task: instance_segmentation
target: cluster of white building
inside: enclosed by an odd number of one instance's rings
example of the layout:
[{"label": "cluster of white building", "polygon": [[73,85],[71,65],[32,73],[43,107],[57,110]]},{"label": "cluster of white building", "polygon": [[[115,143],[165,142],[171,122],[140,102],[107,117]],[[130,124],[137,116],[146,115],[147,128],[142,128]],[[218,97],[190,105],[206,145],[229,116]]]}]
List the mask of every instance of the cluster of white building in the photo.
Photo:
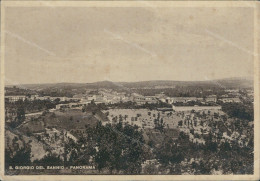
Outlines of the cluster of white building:
[{"label": "cluster of white building", "polygon": [[54,101],[58,99],[60,101],[78,101],[82,100],[78,98],[60,97],[56,97],[46,96],[33,95],[29,96],[23,95],[15,95],[13,96],[5,96],[5,100],[9,102],[16,102],[20,100],[24,101],[27,100],[31,101],[36,100],[47,100]]},{"label": "cluster of white building", "polygon": [[[170,104],[181,103],[186,103],[194,101],[195,102],[200,102],[205,104],[205,106],[177,106],[173,106],[173,110],[178,111],[189,111],[193,109],[196,110],[219,110],[222,108],[219,106],[206,106],[208,102],[209,103],[215,103],[218,101],[225,103],[237,103],[241,102],[240,98],[237,96],[240,93],[236,90],[232,91],[233,90],[227,90],[228,95],[224,95],[218,99],[216,95],[210,95],[204,98],[196,97],[167,97],[164,93],[156,94],[153,96],[145,96],[135,93],[118,92],[110,89],[100,89],[94,93],[86,92],[86,94],[76,95],[71,98],[69,97],[57,97],[45,96],[33,95],[29,96],[21,95],[9,96],[5,96],[5,100],[9,102],[15,102],[19,100],[25,101],[26,99],[31,101],[36,100],[49,100],[53,101],[57,100],[62,101],[79,102],[76,104],[67,104],[57,105],[58,108],[67,107],[69,108],[82,106],[89,103],[93,101],[97,104],[103,103],[106,104],[112,104],[122,102],[126,102],[130,101],[134,102],[138,105],[149,104],[155,104],[161,102],[159,101]],[[247,94],[253,95],[253,90]],[[234,96],[229,98],[229,94],[231,94]],[[237,94],[235,96],[232,94]]]},{"label": "cluster of white building", "polygon": [[250,89],[246,90],[245,94],[242,95],[240,91],[238,90],[240,89],[229,89],[225,90],[226,93],[222,95],[221,96],[218,100],[224,103],[238,103],[243,102],[240,100],[245,100],[247,99],[253,102],[254,100],[254,91]]},{"label": "cluster of white building", "polygon": [[24,101],[27,97],[27,96],[22,95],[19,95],[15,96],[5,96],[5,101],[11,102],[15,102],[20,100]]},{"label": "cluster of white building", "polygon": [[84,102],[93,101],[97,104],[101,103],[108,104],[112,104],[122,102],[127,102],[131,101],[137,103],[137,105],[140,105],[148,103],[148,104],[157,103],[159,102],[158,98],[155,96],[145,96],[135,93],[118,92],[108,89],[101,89],[95,93],[90,94],[88,91],[88,94],[79,96],[77,95],[74,97],[81,97],[81,101]]},{"label": "cluster of white building", "polygon": [[240,103],[241,102],[240,98],[236,97],[232,98],[221,98],[218,100],[224,103]]},{"label": "cluster of white building", "polygon": [[178,103],[187,103],[193,101],[207,102],[207,103],[211,102],[216,103],[217,101],[217,96],[215,95],[210,95],[204,99],[205,98],[191,97],[168,97],[164,94],[163,93],[159,94],[156,94],[155,97],[157,97],[160,101],[165,102],[171,104],[180,102]]}]

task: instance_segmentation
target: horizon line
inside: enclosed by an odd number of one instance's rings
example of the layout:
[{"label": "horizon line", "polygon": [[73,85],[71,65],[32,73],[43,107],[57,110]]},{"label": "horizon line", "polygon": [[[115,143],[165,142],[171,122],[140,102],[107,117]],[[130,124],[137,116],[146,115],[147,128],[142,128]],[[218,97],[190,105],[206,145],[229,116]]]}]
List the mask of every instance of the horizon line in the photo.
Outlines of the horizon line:
[{"label": "horizon line", "polygon": [[31,83],[13,84],[5,84],[5,86],[17,86],[28,85],[32,85],[55,84],[90,84],[103,82],[120,83],[134,83],[145,82],[162,81],[167,81],[184,82],[199,82],[216,81],[222,80],[235,79],[241,79],[254,80],[254,76],[246,76],[244,77],[231,77],[215,79],[199,80],[169,80],[165,79],[161,80],[150,80],[132,81],[119,81],[105,80],[90,82],[62,82],[44,83]]}]

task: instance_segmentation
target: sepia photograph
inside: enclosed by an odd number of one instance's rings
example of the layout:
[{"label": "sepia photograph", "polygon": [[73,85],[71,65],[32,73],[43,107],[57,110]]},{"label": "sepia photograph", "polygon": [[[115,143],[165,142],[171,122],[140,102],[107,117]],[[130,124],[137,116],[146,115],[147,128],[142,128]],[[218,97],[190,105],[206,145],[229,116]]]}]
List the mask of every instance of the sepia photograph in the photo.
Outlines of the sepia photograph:
[{"label": "sepia photograph", "polygon": [[202,2],[136,1],[58,2],[44,1],[28,2],[4,1],[1,5],[1,146],[1,177],[16,180],[20,176],[28,176],[28,180],[44,176],[65,176],[80,175],[92,180],[98,179],[118,178],[122,179],[165,180],[192,178],[211,179],[215,178],[256,180],[259,173],[259,146],[257,142],[259,126],[259,84],[259,64],[257,48],[257,7],[257,3],[241,2]]}]

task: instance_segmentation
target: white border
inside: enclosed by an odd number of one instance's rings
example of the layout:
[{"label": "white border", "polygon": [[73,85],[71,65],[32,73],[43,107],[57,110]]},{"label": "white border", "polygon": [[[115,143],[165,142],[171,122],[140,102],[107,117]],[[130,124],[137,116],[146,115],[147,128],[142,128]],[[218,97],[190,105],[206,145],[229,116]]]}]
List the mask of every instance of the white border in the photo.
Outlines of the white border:
[{"label": "white border", "polygon": [[[239,1],[212,1],[208,2],[204,1],[73,1],[75,2],[67,1],[3,1],[1,4],[1,90],[0,96],[1,100],[1,130],[0,128],[1,136],[1,149],[0,160],[1,158],[0,180],[72,180],[259,180],[259,127],[259,89],[259,72],[258,49],[258,20],[259,22],[258,11],[257,2]],[[4,37],[5,23],[5,7],[40,7],[46,6],[59,7],[97,7],[150,7],[154,6],[159,7],[252,7],[254,10],[254,72],[254,86],[255,98],[254,113],[255,117],[254,126],[254,148],[255,152],[254,175],[184,175],[115,175],[64,175],[30,175],[25,176],[21,175],[15,176],[8,176],[4,175],[4,109],[4,63],[5,41]]]}]

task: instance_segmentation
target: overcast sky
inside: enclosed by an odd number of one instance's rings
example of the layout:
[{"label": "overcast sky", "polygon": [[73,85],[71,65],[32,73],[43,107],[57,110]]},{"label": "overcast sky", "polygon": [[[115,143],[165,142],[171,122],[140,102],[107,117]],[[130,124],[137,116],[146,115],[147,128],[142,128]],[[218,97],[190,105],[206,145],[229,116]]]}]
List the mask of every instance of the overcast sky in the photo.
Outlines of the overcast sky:
[{"label": "overcast sky", "polygon": [[203,80],[233,77],[248,77],[253,76],[253,8],[212,8],[142,7],[126,7],[122,8],[102,7],[95,8],[87,7],[43,7],[39,8],[19,7],[6,7],[5,42],[6,47],[5,56],[5,76],[6,84],[73,82],[91,82],[107,80],[114,81],[174,80]]}]

